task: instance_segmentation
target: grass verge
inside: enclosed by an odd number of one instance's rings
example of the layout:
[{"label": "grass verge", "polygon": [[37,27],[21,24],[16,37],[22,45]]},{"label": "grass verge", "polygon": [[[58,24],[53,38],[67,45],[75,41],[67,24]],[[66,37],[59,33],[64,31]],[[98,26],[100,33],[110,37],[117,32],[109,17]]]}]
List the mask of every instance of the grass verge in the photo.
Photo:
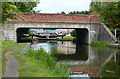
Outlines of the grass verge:
[{"label": "grass verge", "polygon": [[64,37],[63,38],[63,39],[62,38],[62,37],[57,38],[59,39],[57,40],[61,40],[65,41],[64,40],[66,41],[70,40],[74,40],[76,38],[72,36],[66,36]]},{"label": "grass verge", "polygon": [[24,41],[32,41],[32,40],[36,41],[37,39],[36,38],[28,37],[22,37],[24,38],[20,38]]},{"label": "grass verge", "polygon": [[1,56],[0,57],[1,60],[2,58],[2,66],[1,65],[0,67],[2,67],[2,70],[1,69],[0,72],[1,70],[3,75],[4,74],[6,70],[6,64],[7,58],[6,60],[5,54],[6,52],[11,51],[15,48],[14,47],[18,45],[17,43],[6,41],[0,40],[1,43],[2,41],[2,51],[0,53],[3,53],[1,54],[0,55],[3,55]]},{"label": "grass verge", "polygon": [[109,49],[108,44],[109,46],[109,42],[96,41],[92,41],[94,42],[91,42],[90,46],[94,49],[96,50],[100,50],[100,49],[104,50],[108,50]]},{"label": "grass verge", "polygon": [[25,49],[24,45],[23,45],[19,47],[20,49],[16,52],[14,54],[16,58],[19,62],[20,63],[19,68],[19,76],[22,77],[61,77],[66,76],[67,73],[64,72],[66,72],[65,67],[64,65],[57,66],[55,59],[50,55],[44,52],[44,50],[41,50],[43,49],[37,51],[31,50],[30,49],[27,53],[27,55],[23,55],[19,53],[22,49],[23,50],[24,47]]},{"label": "grass verge", "polygon": [[93,43],[92,41],[90,45],[94,47],[107,47],[109,44],[109,42],[96,41],[93,41]]}]

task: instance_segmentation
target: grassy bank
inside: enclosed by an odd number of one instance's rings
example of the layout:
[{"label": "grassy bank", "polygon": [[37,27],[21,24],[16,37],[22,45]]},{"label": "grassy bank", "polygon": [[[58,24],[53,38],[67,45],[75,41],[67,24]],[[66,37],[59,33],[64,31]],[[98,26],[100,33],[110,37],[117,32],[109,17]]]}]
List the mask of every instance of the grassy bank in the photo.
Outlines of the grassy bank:
[{"label": "grassy bank", "polygon": [[65,41],[70,40],[74,40],[76,38],[72,36],[65,36],[64,38],[63,36],[63,40],[62,37],[58,37],[58,40],[61,40]]},{"label": "grassy bank", "polygon": [[[1,53],[3,54],[0,54],[1,55],[3,56],[0,56],[0,59],[2,59],[2,73],[3,75],[6,70],[6,64],[7,58],[6,60],[5,54],[6,52],[11,51],[15,48],[14,47],[18,45],[17,43],[6,41],[0,40],[1,43],[2,41],[2,52],[0,52]],[[0,67],[1,67],[1,66],[0,65]]]},{"label": "grassy bank", "polygon": [[[20,63],[19,74],[20,77],[63,77],[67,75],[67,70],[65,69],[67,69],[65,65],[60,65],[58,66],[55,59],[52,57],[53,56],[47,53],[42,49],[38,50],[39,51],[29,50],[26,55],[23,55],[19,53],[22,49],[20,49],[20,50],[14,53],[14,54],[16,58],[19,62]],[[19,48],[24,48],[23,44],[22,47]]]},{"label": "grassy bank", "polygon": [[107,42],[98,41],[94,41],[90,43],[90,45],[93,49],[98,50],[102,49],[103,50],[108,50],[109,48],[109,46],[107,46],[111,43]]},{"label": "grassy bank", "polygon": [[25,37],[21,38],[21,41],[26,42],[37,41],[39,39],[36,38],[28,37]]},{"label": "grassy bank", "polygon": [[90,45],[94,47],[108,47],[109,43],[109,42],[96,41],[93,41],[93,43],[92,41]]}]

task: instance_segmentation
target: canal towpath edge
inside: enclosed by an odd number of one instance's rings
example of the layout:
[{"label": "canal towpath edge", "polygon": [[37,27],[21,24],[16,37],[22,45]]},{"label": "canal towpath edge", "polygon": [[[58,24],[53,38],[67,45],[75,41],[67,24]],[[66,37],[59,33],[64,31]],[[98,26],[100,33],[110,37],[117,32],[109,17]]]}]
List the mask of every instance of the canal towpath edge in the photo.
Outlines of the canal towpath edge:
[{"label": "canal towpath edge", "polygon": [[5,55],[7,59],[6,66],[6,71],[4,75],[2,76],[5,77],[18,77],[19,75],[18,74],[18,70],[19,64],[15,57],[12,55],[10,55],[18,50],[18,46],[17,46],[13,48],[15,49],[12,51],[7,52]]},{"label": "canal towpath edge", "polygon": [[[15,57],[13,57],[15,56],[11,54],[17,51],[18,51],[19,47],[19,45],[22,45],[21,43],[17,46],[16,47],[15,45],[14,50],[7,52],[5,55],[7,59],[6,66],[6,71],[3,76],[4,77],[19,77],[19,63]],[[30,44],[25,45],[27,46],[20,52],[27,52],[28,48]]]}]

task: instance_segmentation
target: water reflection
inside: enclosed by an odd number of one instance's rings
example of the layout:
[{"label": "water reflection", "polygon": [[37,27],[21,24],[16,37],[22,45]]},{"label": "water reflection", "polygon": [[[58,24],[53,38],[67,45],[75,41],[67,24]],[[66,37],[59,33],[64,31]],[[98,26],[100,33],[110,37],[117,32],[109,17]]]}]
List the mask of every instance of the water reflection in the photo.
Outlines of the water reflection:
[{"label": "water reflection", "polygon": [[[70,43],[69,41],[67,46],[63,46],[59,47],[58,45],[57,49],[57,53],[54,55],[58,60],[59,61],[63,60],[64,61],[69,60],[67,61],[73,60],[71,61],[80,60],[87,60],[88,58],[88,46],[86,45],[78,45],[74,46],[70,44]],[[64,45],[64,44],[63,43],[63,45]],[[84,52],[84,53],[83,54],[83,52]]]},{"label": "water reflection", "polygon": [[115,56],[115,60],[118,65],[120,65],[120,50],[118,50],[118,52]]},{"label": "water reflection", "polygon": [[[30,46],[36,50],[40,48],[41,47],[45,49],[45,51],[46,51],[52,54],[57,58],[58,62],[58,64],[61,63],[67,62],[65,63],[70,67],[68,68],[72,71],[71,76],[73,76],[73,77],[77,75],[77,77],[87,75],[88,77],[91,76],[101,76],[101,75],[103,76],[104,75],[100,73],[110,73],[110,70],[106,69],[105,70],[106,65],[112,65],[116,64],[116,62],[120,64],[120,54],[116,52],[118,52],[118,50],[109,48],[108,49],[104,49],[100,48],[102,49],[91,48],[90,46],[86,45],[81,45],[73,43],[70,41],[63,41],[65,42],[57,41],[47,41],[49,42],[44,42],[34,43]],[[115,63],[109,64],[108,64],[111,60],[114,56],[115,57],[113,62]],[[113,71],[115,72],[117,71]],[[117,73],[113,73],[115,74]]]}]

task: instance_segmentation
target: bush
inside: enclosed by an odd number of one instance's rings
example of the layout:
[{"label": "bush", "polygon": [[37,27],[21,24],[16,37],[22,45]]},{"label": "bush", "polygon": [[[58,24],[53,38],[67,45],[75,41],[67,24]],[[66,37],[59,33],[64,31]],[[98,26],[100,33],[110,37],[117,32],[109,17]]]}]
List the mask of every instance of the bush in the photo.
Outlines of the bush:
[{"label": "bush", "polygon": [[71,32],[71,36],[76,37],[76,30],[74,30]]},{"label": "bush", "polygon": [[[115,28],[109,28],[111,32],[115,35]],[[116,30],[120,30],[120,28],[116,28]],[[120,37],[120,36],[118,37],[119,39]]]}]

